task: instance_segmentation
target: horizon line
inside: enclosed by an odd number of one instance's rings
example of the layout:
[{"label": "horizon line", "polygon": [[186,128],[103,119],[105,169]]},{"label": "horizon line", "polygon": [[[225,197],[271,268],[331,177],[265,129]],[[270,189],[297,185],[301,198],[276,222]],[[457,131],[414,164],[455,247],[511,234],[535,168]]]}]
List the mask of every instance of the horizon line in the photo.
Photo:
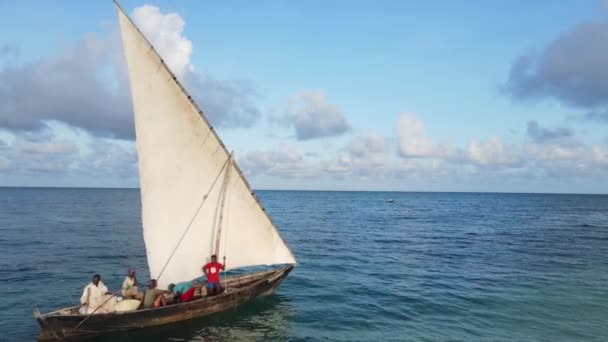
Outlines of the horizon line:
[{"label": "horizon line", "polygon": [[[255,191],[289,191],[312,192],[380,192],[403,193],[452,193],[475,194],[526,194],[549,195],[598,195],[603,196],[608,195],[608,193],[587,193],[565,192],[525,192],[483,191],[450,191],[416,190],[349,190],[327,189],[268,189],[270,188],[261,189],[252,189]],[[31,189],[87,189],[91,190],[96,189],[119,190],[139,190],[141,187],[120,187],[70,186],[16,186],[0,185],[0,188],[11,188],[16,189],[20,188]]]}]

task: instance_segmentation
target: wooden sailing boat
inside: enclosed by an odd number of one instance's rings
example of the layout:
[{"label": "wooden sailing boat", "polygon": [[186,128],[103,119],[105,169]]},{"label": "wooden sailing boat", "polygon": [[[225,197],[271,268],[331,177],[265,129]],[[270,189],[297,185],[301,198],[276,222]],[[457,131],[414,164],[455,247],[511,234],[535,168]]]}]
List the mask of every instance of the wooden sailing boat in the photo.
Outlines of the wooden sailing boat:
[{"label": "wooden sailing boat", "polygon": [[78,314],[78,305],[44,314],[36,312],[35,316],[41,327],[40,340],[91,337],[178,322],[222,311],[242,304],[262,294],[274,290],[294,267],[296,259],[280,235],[230,154],[205,116],[154,48],[115,1],[128,69],[135,122],[141,194],[143,232],[151,278],[157,278],[160,289],[170,284],[192,279],[201,275],[201,267],[214,254],[227,257],[227,270],[258,265],[282,265],[271,270],[247,274],[223,279],[224,293],[211,297],[202,297],[192,301],[159,308],[87,316]]}]

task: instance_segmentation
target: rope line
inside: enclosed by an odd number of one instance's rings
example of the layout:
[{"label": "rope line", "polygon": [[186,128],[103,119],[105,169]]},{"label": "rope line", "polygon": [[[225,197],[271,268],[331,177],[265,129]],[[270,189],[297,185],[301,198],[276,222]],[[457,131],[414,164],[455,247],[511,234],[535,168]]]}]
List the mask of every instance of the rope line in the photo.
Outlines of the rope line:
[{"label": "rope line", "polygon": [[199,206],[182,235],[174,249],[156,279],[159,280],[175,253],[177,249],[183,240],[186,235],[199,212],[208,197],[208,196],[215,186],[220,176],[224,170],[226,166],[231,159],[230,155],[215,178],[210,188],[207,192],[203,197]]}]

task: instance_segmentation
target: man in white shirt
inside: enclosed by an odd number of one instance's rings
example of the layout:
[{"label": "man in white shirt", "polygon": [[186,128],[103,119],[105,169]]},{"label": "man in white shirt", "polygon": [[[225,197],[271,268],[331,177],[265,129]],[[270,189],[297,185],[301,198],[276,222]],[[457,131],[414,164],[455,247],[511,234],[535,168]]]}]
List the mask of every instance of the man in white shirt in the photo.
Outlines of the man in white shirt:
[{"label": "man in white shirt", "polygon": [[109,293],[107,288],[103,283],[99,274],[95,274],[92,279],[92,280],[84,289],[81,298],[81,307],[78,311],[82,314],[103,313],[113,312],[116,303],[115,299],[109,299],[114,296],[110,293]]},{"label": "man in white shirt", "polygon": [[134,268],[130,268],[128,275],[123,282],[121,290],[123,298],[133,298],[139,300],[143,300],[143,293],[138,291],[138,282],[136,277],[136,273]]}]

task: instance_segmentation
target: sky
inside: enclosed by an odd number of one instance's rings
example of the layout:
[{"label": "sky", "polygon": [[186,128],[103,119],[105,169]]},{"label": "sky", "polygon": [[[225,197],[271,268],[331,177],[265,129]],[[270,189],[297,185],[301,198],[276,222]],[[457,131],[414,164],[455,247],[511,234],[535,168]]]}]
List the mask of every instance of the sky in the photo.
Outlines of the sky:
[{"label": "sky", "polygon": [[[125,0],[120,2],[200,105],[255,189],[600,193],[608,193],[608,1],[514,1],[502,2],[472,1],[258,1],[143,1]],[[6,29],[0,31],[0,186],[138,187],[138,176],[131,102],[116,13],[112,1],[0,1],[0,19]]]}]

